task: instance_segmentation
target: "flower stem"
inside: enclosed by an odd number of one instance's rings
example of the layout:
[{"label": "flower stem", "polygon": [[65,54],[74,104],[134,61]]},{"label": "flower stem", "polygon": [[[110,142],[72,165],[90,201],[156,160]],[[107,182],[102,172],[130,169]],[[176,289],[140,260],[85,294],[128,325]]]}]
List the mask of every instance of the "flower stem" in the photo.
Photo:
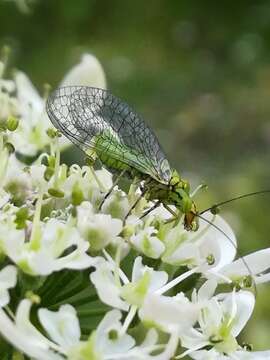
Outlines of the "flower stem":
[{"label": "flower stem", "polygon": [[59,173],[60,165],[60,150],[59,146],[58,137],[56,137],[55,140],[55,166],[54,183],[54,187],[57,188],[58,188]]},{"label": "flower stem", "polygon": [[36,206],[33,222],[31,235],[30,240],[30,245],[32,249],[36,249],[39,248],[40,232],[40,219],[42,204],[43,195],[43,191],[40,191],[37,201]]},{"label": "flower stem", "polygon": [[128,315],[127,315],[123,325],[119,333],[119,336],[122,337],[126,332],[133,319],[136,314],[137,310],[137,306],[133,305],[130,308]]}]

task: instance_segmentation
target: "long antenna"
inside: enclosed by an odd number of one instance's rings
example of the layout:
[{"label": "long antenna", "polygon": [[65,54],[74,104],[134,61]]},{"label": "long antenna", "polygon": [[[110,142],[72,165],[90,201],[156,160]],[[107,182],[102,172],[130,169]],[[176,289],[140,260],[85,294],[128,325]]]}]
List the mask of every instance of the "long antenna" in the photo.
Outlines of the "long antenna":
[{"label": "long antenna", "polygon": [[245,198],[250,197],[257,195],[268,193],[270,193],[270,189],[266,189],[268,190],[264,190],[248,193],[234,197],[228,200],[220,202],[220,203],[215,204],[212,206],[204,210],[203,210],[196,215],[201,215],[208,211],[212,211],[214,209],[224,205],[232,202],[235,201]]},{"label": "long antenna", "polygon": [[[194,215],[198,217],[200,217],[199,218],[215,228],[218,231],[226,237],[226,238],[232,245],[236,250],[237,252],[237,247],[231,238],[219,227],[209,220],[200,215],[202,214],[200,213],[198,213]],[[257,295],[257,288],[255,280],[251,270],[248,264],[245,259],[241,256],[239,257],[247,269],[252,280],[252,284],[254,289],[255,294],[255,298]]]}]

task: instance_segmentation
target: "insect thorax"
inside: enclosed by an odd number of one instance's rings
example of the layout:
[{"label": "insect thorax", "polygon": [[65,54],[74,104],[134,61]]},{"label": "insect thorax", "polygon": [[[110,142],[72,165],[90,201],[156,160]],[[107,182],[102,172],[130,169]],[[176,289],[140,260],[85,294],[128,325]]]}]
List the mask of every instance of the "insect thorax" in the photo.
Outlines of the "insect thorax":
[{"label": "insect thorax", "polygon": [[185,215],[184,224],[187,230],[197,230],[196,208],[195,204],[191,198],[189,193],[190,189],[188,182],[180,178],[180,177],[176,171],[172,171],[172,176],[168,184],[162,184],[157,181],[153,179],[148,183],[146,181],[147,192],[145,197],[149,200],[157,200],[166,205],[174,205],[178,209]]},{"label": "insect thorax", "polygon": [[147,191],[146,197],[150,200],[158,200],[164,204],[169,205],[174,205],[180,210],[185,213],[190,210],[191,206],[192,200],[190,200],[190,207],[187,203],[183,209],[183,202],[188,203],[190,198],[189,193],[189,185],[187,181],[181,179],[178,173],[174,170],[168,184],[164,184],[159,182],[154,179],[146,183]]}]

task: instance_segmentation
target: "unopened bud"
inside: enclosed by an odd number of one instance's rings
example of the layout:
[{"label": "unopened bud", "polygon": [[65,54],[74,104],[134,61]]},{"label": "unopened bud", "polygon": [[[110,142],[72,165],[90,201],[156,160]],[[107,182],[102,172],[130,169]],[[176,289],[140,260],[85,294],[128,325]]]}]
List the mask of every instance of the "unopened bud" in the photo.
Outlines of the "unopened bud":
[{"label": "unopened bud", "polygon": [[6,145],[5,146],[9,153],[11,154],[15,152],[15,148],[12,143],[8,142],[4,144]]},{"label": "unopened bud", "polygon": [[64,193],[64,192],[58,189],[53,188],[49,188],[51,189],[48,189],[48,193],[52,196],[58,198],[63,198],[65,194]]},{"label": "unopened bud", "polygon": [[213,254],[209,254],[206,259],[206,260],[209,266],[210,265],[211,266],[212,264],[213,266],[215,262],[215,258]]},{"label": "unopened bud", "polygon": [[76,206],[82,204],[80,203],[84,200],[84,196],[82,191],[78,184],[76,183],[73,188],[71,198],[72,196],[72,204]]},{"label": "unopened bud", "polygon": [[56,137],[61,137],[61,133],[56,129],[52,128],[48,128],[46,132],[49,137],[53,139]]},{"label": "unopened bud", "polygon": [[17,118],[13,116],[9,116],[6,122],[6,126],[8,130],[13,132],[14,131],[17,129],[19,122],[18,118]]},{"label": "unopened bud", "polygon": [[53,175],[54,173],[54,169],[50,167],[47,167],[44,173],[44,179],[47,181],[49,181]]}]

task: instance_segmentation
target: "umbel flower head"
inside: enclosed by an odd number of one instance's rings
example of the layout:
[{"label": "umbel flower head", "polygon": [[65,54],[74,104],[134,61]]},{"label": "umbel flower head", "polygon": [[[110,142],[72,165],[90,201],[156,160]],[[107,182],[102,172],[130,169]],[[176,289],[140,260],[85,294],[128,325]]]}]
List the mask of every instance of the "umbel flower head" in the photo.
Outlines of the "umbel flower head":
[{"label": "umbel flower head", "polygon": [[[237,242],[232,229],[220,216],[208,214],[196,232],[186,231],[181,221],[176,224],[168,221],[170,214],[162,205],[141,219],[142,212],[154,205],[142,197],[127,219],[125,217],[141,192],[133,183],[127,194],[115,186],[109,196],[103,201],[105,195],[113,186],[112,174],[104,169],[94,170],[92,166],[67,165],[60,162],[60,151],[71,144],[51,125],[44,111],[45,98],[40,96],[24,73],[18,71],[13,79],[2,78],[5,64],[0,62],[0,261],[0,331],[1,337],[0,354],[8,358],[29,358],[39,360],[138,360],[167,360],[187,356],[193,359],[270,359],[270,351],[251,352],[249,346],[239,344],[238,336],[252,315],[255,304],[250,278],[258,285],[269,280],[270,249],[264,249],[236,260]],[[92,55],[86,53],[80,62],[64,77],[62,85],[87,85],[106,87],[105,76],[99,61]]]}]

